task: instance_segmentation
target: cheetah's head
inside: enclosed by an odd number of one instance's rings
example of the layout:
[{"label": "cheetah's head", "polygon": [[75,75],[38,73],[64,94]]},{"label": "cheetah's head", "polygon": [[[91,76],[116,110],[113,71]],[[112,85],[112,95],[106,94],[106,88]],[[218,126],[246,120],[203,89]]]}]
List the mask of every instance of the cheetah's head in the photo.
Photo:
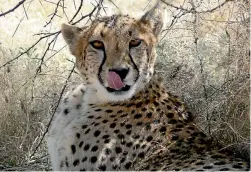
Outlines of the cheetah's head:
[{"label": "cheetah's head", "polygon": [[153,73],[156,56],[155,49],[157,38],[162,28],[163,23],[161,10],[156,6],[143,15],[140,19],[136,19],[123,15],[115,15],[108,17],[98,18],[89,25],[82,28],[65,24],[62,24],[62,33],[64,38],[68,45],[71,52],[76,58],[76,66],[87,84],[98,91],[99,97],[105,100],[112,101],[125,100],[132,97],[137,91],[143,89],[145,85],[149,82]]}]

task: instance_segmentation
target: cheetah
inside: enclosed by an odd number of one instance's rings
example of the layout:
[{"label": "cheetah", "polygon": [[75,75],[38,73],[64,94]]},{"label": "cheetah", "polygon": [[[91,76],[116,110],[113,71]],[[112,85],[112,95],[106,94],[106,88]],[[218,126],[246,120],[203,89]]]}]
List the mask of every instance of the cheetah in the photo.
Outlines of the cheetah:
[{"label": "cheetah", "polygon": [[49,133],[48,142],[48,148],[51,159],[53,170],[75,171],[96,170],[106,171],[123,170],[166,170],[170,171],[186,170],[209,171],[249,170],[249,163],[241,159],[235,158],[231,152],[220,148],[195,125],[193,116],[182,101],[176,96],[170,94],[164,85],[162,79],[157,76],[153,75],[156,56],[155,49],[163,24],[162,10],[157,5],[147,12],[139,19],[135,19],[126,15],[116,15],[98,18],[89,25],[81,28],[62,23],[62,34],[69,47],[70,52],[76,57],[76,66],[83,79],[83,84],[78,86],[66,94],[62,101],[60,109],[52,123]]}]

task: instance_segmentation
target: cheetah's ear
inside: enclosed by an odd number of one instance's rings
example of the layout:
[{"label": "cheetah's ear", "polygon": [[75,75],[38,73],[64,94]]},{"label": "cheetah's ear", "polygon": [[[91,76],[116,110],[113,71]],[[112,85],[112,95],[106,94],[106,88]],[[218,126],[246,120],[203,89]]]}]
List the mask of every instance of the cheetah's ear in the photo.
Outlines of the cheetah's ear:
[{"label": "cheetah's ear", "polygon": [[64,39],[68,45],[71,52],[71,53],[75,55],[74,51],[76,44],[78,36],[83,29],[80,28],[72,25],[70,25],[63,23],[61,26],[61,31]]},{"label": "cheetah's ear", "polygon": [[140,20],[141,22],[150,24],[151,28],[152,26],[153,32],[156,35],[154,36],[158,36],[162,29],[163,25],[163,9],[160,7],[159,0],[156,5],[151,9],[148,11],[142,16]]}]

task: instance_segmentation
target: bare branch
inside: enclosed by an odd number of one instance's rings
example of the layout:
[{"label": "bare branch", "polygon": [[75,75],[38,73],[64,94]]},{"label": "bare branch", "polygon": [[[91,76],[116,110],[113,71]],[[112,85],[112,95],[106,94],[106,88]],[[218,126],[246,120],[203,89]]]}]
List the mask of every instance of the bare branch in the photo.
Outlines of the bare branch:
[{"label": "bare branch", "polygon": [[82,7],[83,1],[84,0],[81,0],[80,3],[79,7],[76,12],[72,18],[69,22],[70,23],[73,21],[80,11]]},{"label": "bare branch", "polygon": [[120,10],[118,6],[111,0],[107,0],[110,2],[119,10]]},{"label": "bare branch", "polygon": [[209,10],[203,11],[196,11],[196,10],[195,8],[189,9],[184,8],[181,6],[179,7],[174,5],[170,3],[165,1],[166,0],[161,0],[161,2],[162,2],[168,6],[169,6],[176,9],[177,10],[182,10],[187,12],[188,13],[196,13],[194,12],[199,13],[209,13],[213,12],[218,9],[225,5],[225,4],[229,2],[233,2],[235,0],[227,0],[215,7]]},{"label": "bare branch", "polygon": [[61,1],[62,0],[59,0],[53,13],[52,12],[52,16],[49,21],[50,22],[48,22],[43,26],[45,27],[49,25],[51,23],[55,16],[57,16],[57,12],[59,5]]},{"label": "bare branch", "polygon": [[[102,8],[106,15],[107,15],[107,13],[105,9],[106,8],[108,7],[104,7],[102,3],[101,4]],[[95,1],[96,1],[97,0],[95,0]]]},{"label": "bare branch", "polygon": [[[24,12],[23,13],[24,15],[20,20],[15,30],[14,31],[13,35],[11,36],[14,37],[16,33],[19,28],[20,24],[21,24],[25,17],[26,16],[28,20],[28,15],[27,15],[25,7],[24,9],[24,5],[23,3]],[[32,1],[30,1],[28,6],[27,9],[28,10],[30,6]]]},{"label": "bare branch", "polygon": [[29,19],[28,16],[28,15],[25,8],[24,4],[22,4],[26,18]]},{"label": "bare branch", "polygon": [[49,60],[54,56],[64,49],[66,46],[67,45],[64,46],[57,51],[45,60],[45,62]]},{"label": "bare branch", "polygon": [[49,130],[49,128],[52,122],[54,116],[58,108],[64,93],[70,78],[71,78],[73,71],[74,73],[75,66],[76,65],[74,65],[69,74],[61,91],[59,98],[55,107],[52,113],[52,115],[48,124],[47,123],[47,127],[40,140],[34,151],[30,156],[31,158],[34,155],[41,144],[46,134]]},{"label": "bare branch", "polygon": [[89,14],[83,16],[78,20],[74,22],[70,23],[73,25],[77,24],[78,23],[83,20],[83,19],[87,17],[91,17],[97,9],[97,15],[99,13],[101,4],[103,3],[103,0],[100,0],[99,2],[93,9]]},{"label": "bare branch", "polygon": [[7,11],[0,14],[0,18],[2,16],[4,16],[9,13],[13,12],[27,0],[21,0],[18,4],[11,9]]},{"label": "bare branch", "polygon": [[[52,4],[57,5],[57,3],[46,0],[42,0],[44,1]],[[67,7],[62,6],[64,5],[59,4],[60,7],[65,8]]]},{"label": "bare branch", "polygon": [[220,4],[216,7],[213,8],[209,10],[203,11],[197,11],[195,5],[193,4],[191,9],[187,9],[182,6],[178,6],[180,7],[174,5],[170,3],[165,1],[166,0],[161,0],[161,2],[162,2],[168,6],[169,6],[176,9],[176,10],[180,10],[180,11],[177,15],[176,14],[173,18],[170,25],[169,26],[169,27],[163,30],[162,33],[165,32],[164,36],[160,39],[162,40],[164,39],[168,32],[181,17],[189,13],[193,13],[194,15],[196,12],[197,16],[198,14],[207,13],[213,12],[218,9],[225,5],[228,2],[233,1],[235,0],[227,0]]},{"label": "bare branch", "polygon": [[171,23],[168,28],[167,28],[162,31],[163,32],[161,33],[166,32],[163,37],[162,37],[160,41],[163,40],[168,33],[168,32],[175,24],[176,23],[178,22],[178,18],[179,19],[186,14],[187,14],[187,11],[183,11],[181,14],[181,12],[174,16],[171,22]]},{"label": "bare branch", "polygon": [[22,17],[22,18],[19,22],[12,35],[13,38],[16,33],[20,25],[24,19],[24,17]]},{"label": "bare branch", "polygon": [[182,7],[182,6],[179,7],[165,1],[166,0],[161,0],[161,2],[162,2],[168,6],[172,7],[178,10],[181,10],[189,12],[191,11],[191,9],[187,9]]},{"label": "bare branch", "polygon": [[69,22],[69,20],[67,13],[66,15],[65,8],[65,1],[63,0],[62,3],[63,4],[62,7],[63,12]]},{"label": "bare branch", "polygon": [[19,55],[12,59],[0,66],[0,70],[3,66],[4,67],[12,62],[16,60],[23,55],[27,53],[32,49],[42,40],[53,35],[61,33],[61,31],[57,31],[59,32],[55,32],[39,38],[37,41],[26,50],[25,51],[20,53]]},{"label": "bare branch", "polygon": [[207,123],[208,131],[209,136],[211,136],[211,121],[209,112],[208,108],[209,109],[208,95],[206,85],[206,76],[204,68],[204,64],[205,64],[203,57],[199,54],[199,50],[198,41],[199,40],[198,27],[199,23],[198,18],[198,14],[195,9],[196,8],[193,0],[190,1],[192,8],[194,11],[193,16],[194,18],[192,24],[193,22],[193,35],[194,39],[195,53],[195,57],[199,60],[199,64],[201,77],[202,86],[204,99],[206,103],[206,108],[205,106],[206,114],[206,119]]},{"label": "bare branch", "polygon": [[197,12],[200,13],[209,13],[213,12],[218,9],[225,5],[225,4],[229,2],[233,2],[235,0],[227,0],[217,6],[209,10]]},{"label": "bare branch", "polygon": [[[54,35],[58,35],[62,32],[60,31],[55,31],[57,32],[49,33],[39,33],[34,35],[45,35],[41,37],[33,44],[26,50],[20,53],[19,55],[12,59],[0,66],[0,69],[4,67],[9,64],[18,59],[22,56],[27,53],[32,49],[40,42],[44,39],[50,37]],[[77,21],[70,23],[73,25],[77,24],[78,23],[87,17],[89,17],[93,16],[94,13],[99,14],[103,0],[100,0],[98,3],[89,14],[83,16],[79,19]],[[77,10],[75,14],[74,13],[73,18],[77,12],[78,14],[80,10]],[[49,23],[51,22],[53,18],[52,17]],[[58,5],[59,3],[62,0],[59,0]],[[73,21],[74,18],[70,20],[71,21]]]},{"label": "bare branch", "polygon": [[48,53],[53,42],[55,42],[57,38],[60,33],[59,31],[55,36],[47,45],[47,47],[44,53],[43,52],[43,56],[41,57],[39,66],[37,68],[35,77],[36,76],[38,76],[36,75],[42,71],[42,65],[44,64],[44,60],[47,53]]}]

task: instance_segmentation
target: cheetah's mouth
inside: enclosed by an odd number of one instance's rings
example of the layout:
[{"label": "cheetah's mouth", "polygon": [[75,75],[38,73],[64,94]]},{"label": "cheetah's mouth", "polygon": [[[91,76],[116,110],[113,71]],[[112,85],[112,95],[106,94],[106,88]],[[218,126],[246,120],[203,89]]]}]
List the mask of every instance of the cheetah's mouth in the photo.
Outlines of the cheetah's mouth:
[{"label": "cheetah's mouth", "polygon": [[128,91],[130,88],[130,86],[125,84],[122,80],[121,76],[116,73],[116,72],[111,71],[109,72],[108,73],[108,80],[107,78],[108,83],[108,87],[106,87],[107,91],[109,92],[113,92]]},{"label": "cheetah's mouth", "polygon": [[126,86],[119,90],[114,89],[109,87],[106,87],[106,88],[108,92],[115,92],[126,91],[130,90],[130,87],[132,86],[127,85]]}]

